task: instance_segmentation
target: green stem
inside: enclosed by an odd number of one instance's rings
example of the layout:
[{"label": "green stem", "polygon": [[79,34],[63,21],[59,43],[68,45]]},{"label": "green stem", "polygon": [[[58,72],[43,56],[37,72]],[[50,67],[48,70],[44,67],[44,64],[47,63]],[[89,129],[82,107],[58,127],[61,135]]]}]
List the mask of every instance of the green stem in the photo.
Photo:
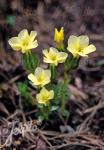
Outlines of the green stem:
[{"label": "green stem", "polygon": [[23,54],[23,64],[25,68],[26,69],[30,72],[34,73],[34,71],[38,64],[38,59],[36,55],[30,51],[26,52],[28,53]]},{"label": "green stem", "polygon": [[50,104],[46,105],[48,106],[43,106],[42,112],[44,117],[44,119],[48,120],[50,109]]},{"label": "green stem", "polygon": [[[63,88],[66,89],[68,88],[68,85],[71,80],[71,77],[69,75],[70,71],[78,67],[79,62],[79,58],[76,58],[72,57],[71,59],[67,59],[66,63],[64,65],[64,75]],[[63,115],[65,108],[65,92],[63,92],[62,97],[61,110]]]},{"label": "green stem", "polygon": [[62,41],[61,43],[56,43],[56,48],[61,51],[65,51],[64,45]]},{"label": "green stem", "polygon": [[39,84],[37,87],[37,92],[39,93],[41,89],[41,86]]},{"label": "green stem", "polygon": [[54,80],[56,75],[55,70],[55,66],[54,65],[50,65],[51,73],[51,79]]},{"label": "green stem", "polygon": [[[64,64],[64,77],[63,84],[63,88],[65,91],[68,87],[68,86],[70,79],[68,75],[68,72],[66,68],[66,64]],[[63,114],[65,109],[65,105],[66,99],[65,101],[66,94],[65,96],[66,92],[63,92],[62,94],[62,98],[61,109],[62,114]]]},{"label": "green stem", "polygon": [[[65,108],[65,92],[63,91],[62,96],[62,98],[61,109],[63,115]],[[63,87],[64,91],[66,89],[68,84],[67,79],[67,74],[65,72],[64,76]]]},{"label": "green stem", "polygon": [[26,53],[26,57],[27,65],[30,72],[31,68],[31,63],[30,60],[31,62],[30,57],[31,54],[30,53]]},{"label": "green stem", "polygon": [[80,58],[78,57],[73,57],[73,56],[70,58],[68,58],[65,64],[66,66],[66,70],[69,71],[77,68],[78,67]]},{"label": "green stem", "polygon": [[63,92],[62,96],[61,109],[62,115],[64,113],[65,107],[65,94]]}]

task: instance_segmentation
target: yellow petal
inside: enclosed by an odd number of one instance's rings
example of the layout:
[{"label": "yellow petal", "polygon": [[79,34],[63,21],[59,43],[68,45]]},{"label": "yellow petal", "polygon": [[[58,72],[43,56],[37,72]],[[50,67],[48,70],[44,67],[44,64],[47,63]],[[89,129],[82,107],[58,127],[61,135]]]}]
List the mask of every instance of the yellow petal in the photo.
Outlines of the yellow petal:
[{"label": "yellow petal", "polygon": [[78,44],[78,37],[73,35],[71,35],[68,40],[68,48],[70,45],[74,48],[75,47],[76,48]]},{"label": "yellow petal", "polygon": [[47,92],[46,88],[43,87],[40,92],[40,93],[36,95],[36,97],[38,101],[38,103],[43,104],[45,104],[47,100],[46,98],[48,98],[46,96]]},{"label": "yellow petal", "polygon": [[18,35],[18,36],[21,40],[25,39],[29,36],[28,33],[27,29],[23,29]]},{"label": "yellow petal", "polygon": [[46,63],[48,63],[53,64],[57,66],[58,64],[57,60],[54,60],[54,61],[45,57],[44,57],[43,61]]},{"label": "yellow petal", "polygon": [[50,81],[51,75],[51,71],[47,69],[48,70],[44,70],[43,75],[42,73],[44,80],[42,82],[42,86],[43,86],[49,83]]},{"label": "yellow petal", "polygon": [[43,70],[41,67],[37,67],[35,71],[35,76],[40,76],[42,74]]},{"label": "yellow petal", "polygon": [[44,81],[41,82],[41,87],[45,86],[46,84],[50,83],[50,78],[46,77]]},{"label": "yellow petal", "polygon": [[30,40],[32,41],[36,38],[37,32],[35,31],[31,31],[30,34]]},{"label": "yellow petal", "polygon": [[88,55],[86,55],[86,54],[82,52],[78,52],[77,54],[83,57],[88,57]]},{"label": "yellow petal", "polygon": [[50,55],[57,55],[58,51],[56,48],[50,47]]},{"label": "yellow petal", "polygon": [[19,49],[20,51],[20,41],[18,37],[14,37],[12,38],[8,41],[10,45],[13,49],[18,51]]},{"label": "yellow petal", "polygon": [[62,36],[63,38],[64,32],[64,28],[62,26],[61,29],[59,32],[60,32]]},{"label": "yellow petal", "polygon": [[35,42],[30,42],[26,48],[24,49],[28,49],[26,50],[36,48],[38,45],[37,40],[33,41]]},{"label": "yellow petal", "polygon": [[32,44],[31,46],[31,50],[33,48],[36,48],[38,45],[38,43],[36,39]]},{"label": "yellow petal", "polygon": [[58,62],[61,63],[65,62],[65,61],[68,56],[68,54],[64,52],[59,52],[58,57]]},{"label": "yellow petal", "polygon": [[50,78],[51,76],[51,71],[47,69],[47,70],[44,71],[45,77],[46,77]]},{"label": "yellow petal", "polygon": [[88,46],[89,44],[89,37],[85,35],[82,35],[78,37],[79,39],[79,46],[82,48],[84,48]]},{"label": "yellow petal", "polygon": [[78,51],[79,45],[79,38],[77,36],[71,35],[68,40],[68,45],[67,50],[71,52],[72,53],[75,58],[76,56]]},{"label": "yellow petal", "polygon": [[46,63],[53,63],[53,61],[45,57],[44,56],[43,61]]},{"label": "yellow petal", "polygon": [[34,73],[33,75],[32,73],[28,75],[28,79],[32,82],[34,83],[38,81],[37,80],[35,76],[34,77]]},{"label": "yellow petal", "polygon": [[54,97],[54,91],[52,90],[50,91],[48,92],[50,92],[49,95],[49,99],[53,99]]},{"label": "yellow petal", "polygon": [[48,58],[49,57],[49,53],[47,49],[43,50],[43,52],[44,56]]},{"label": "yellow petal", "polygon": [[74,57],[75,57],[78,51],[77,50],[73,45],[71,45],[67,47],[67,50],[72,53]]},{"label": "yellow petal", "polygon": [[36,98],[38,102],[38,103],[43,104],[45,104],[45,102],[42,98],[41,94],[37,94],[36,97]]},{"label": "yellow petal", "polygon": [[46,84],[50,83],[50,77],[46,76],[43,81],[42,84],[42,85],[46,85]]},{"label": "yellow petal", "polygon": [[58,31],[56,27],[55,29],[54,40],[55,41],[57,41]]},{"label": "yellow petal", "polygon": [[55,28],[55,33],[58,34],[58,30],[59,29]]},{"label": "yellow petal", "polygon": [[47,93],[47,90],[44,86],[41,91],[41,94],[43,94]]},{"label": "yellow petal", "polygon": [[96,47],[92,44],[88,46],[89,47],[84,48],[83,52],[85,55],[93,52],[96,51]]}]

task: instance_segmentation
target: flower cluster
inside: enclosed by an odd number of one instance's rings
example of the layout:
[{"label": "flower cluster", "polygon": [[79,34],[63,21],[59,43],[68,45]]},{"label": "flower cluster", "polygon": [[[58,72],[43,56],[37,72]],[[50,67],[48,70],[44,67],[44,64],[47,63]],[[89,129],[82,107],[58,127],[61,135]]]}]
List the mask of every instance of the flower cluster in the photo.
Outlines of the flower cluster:
[{"label": "flower cluster", "polygon": [[[64,63],[65,71],[63,67],[63,69],[65,73],[63,85],[64,88],[67,87],[68,82],[65,81],[69,81],[66,68],[70,69],[77,61],[78,64],[79,58],[80,56],[85,57],[87,57],[90,53],[95,51],[97,49],[96,48],[93,44],[89,44],[89,37],[85,35],[78,36],[71,35],[68,40],[67,50],[65,47],[66,47],[64,44],[64,31],[63,26],[59,32],[55,27],[55,29],[54,40],[56,44],[56,48],[52,47],[51,46],[48,50],[46,49],[42,51],[43,55],[43,61],[48,64],[49,68],[48,69],[44,69],[40,67],[39,63],[37,63],[37,65],[33,72],[32,72],[28,75],[28,79],[30,80],[32,85],[36,88],[38,92],[36,96],[37,101],[40,106],[40,104],[44,106],[46,106],[45,107],[50,105],[50,100],[54,99],[55,95],[54,90],[52,89],[48,89],[48,86],[51,82],[53,78],[52,77],[54,74],[54,70],[61,62],[61,64]],[[17,37],[12,37],[9,41],[10,46],[16,51],[20,51],[27,56],[28,56],[29,53],[29,57],[25,57],[26,68],[27,67],[29,68],[30,64],[33,68],[34,67],[34,63],[32,62],[35,62],[33,56],[31,52],[31,49],[36,48],[38,45],[36,38],[37,32],[35,31],[31,31],[29,35],[28,31],[25,29],[19,33]],[[65,98],[65,95],[63,91],[62,94],[62,99]],[[63,102],[65,101],[62,101],[62,108],[64,108],[63,105],[64,104]],[[72,56],[70,58],[69,51]],[[72,65],[70,68],[69,65]],[[30,63],[31,61],[31,65]]]}]

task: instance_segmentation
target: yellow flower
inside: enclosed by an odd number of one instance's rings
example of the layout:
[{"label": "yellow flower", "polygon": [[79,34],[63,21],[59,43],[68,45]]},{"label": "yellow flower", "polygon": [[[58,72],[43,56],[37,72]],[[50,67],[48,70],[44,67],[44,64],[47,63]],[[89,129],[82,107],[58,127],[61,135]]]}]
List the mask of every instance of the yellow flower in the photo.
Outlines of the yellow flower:
[{"label": "yellow flower", "polygon": [[36,95],[36,96],[38,103],[45,105],[47,105],[48,104],[50,100],[54,98],[54,91],[52,90],[48,91],[45,87],[43,87],[40,92],[40,93]]},{"label": "yellow flower", "polygon": [[36,38],[35,40],[37,33],[36,31],[31,31],[30,34],[28,33],[27,29],[23,29],[18,35],[17,37],[13,37],[8,41],[10,45],[13,49],[13,50],[17,51],[21,51],[23,53],[29,52],[30,50],[37,47],[38,45]]},{"label": "yellow flower", "polygon": [[59,32],[57,29],[58,28],[55,28],[54,41],[57,43],[62,43],[64,39],[64,30],[62,26]]},{"label": "yellow flower", "polygon": [[68,54],[64,52],[60,52],[56,49],[52,47],[48,50],[50,51],[46,50],[43,50],[43,53],[45,57],[44,58],[44,62],[52,64],[56,66],[59,64],[57,63],[61,63],[65,62],[66,58],[67,58]]},{"label": "yellow flower", "polygon": [[89,55],[88,54],[95,51],[96,49],[96,47],[92,44],[89,45],[89,37],[85,35],[78,36],[78,37],[73,35],[69,37],[68,42],[68,48],[67,46],[68,51],[70,51],[73,55],[75,57],[81,56],[85,57]]},{"label": "yellow flower", "polygon": [[28,76],[28,78],[33,84],[33,85],[42,87],[50,82],[51,75],[51,71],[47,69],[47,70],[42,69],[41,67],[37,67],[34,74],[30,73]]}]

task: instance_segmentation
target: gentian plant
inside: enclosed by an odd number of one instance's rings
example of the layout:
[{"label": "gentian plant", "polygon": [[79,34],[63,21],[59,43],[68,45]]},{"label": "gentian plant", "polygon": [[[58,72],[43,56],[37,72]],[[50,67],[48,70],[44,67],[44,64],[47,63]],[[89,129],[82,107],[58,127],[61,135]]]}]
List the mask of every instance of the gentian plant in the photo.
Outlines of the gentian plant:
[{"label": "gentian plant", "polygon": [[[9,41],[9,43],[13,50],[22,52],[22,61],[24,66],[28,73],[27,79],[36,92],[35,103],[38,109],[38,111],[36,115],[42,120],[46,119],[47,121],[48,119],[50,114],[54,111],[63,116],[68,116],[69,112],[66,108],[66,104],[69,97],[68,85],[70,82],[70,72],[74,69],[78,67],[80,58],[83,57],[88,57],[88,54],[95,51],[96,49],[95,45],[89,44],[89,37],[85,35],[81,35],[77,37],[78,36],[71,35],[68,40],[68,45],[64,45],[64,31],[63,26],[60,30],[59,32],[57,28],[55,28],[54,38],[55,44],[55,48],[51,47],[42,51],[43,55],[43,62],[47,64],[47,68],[45,69],[41,67],[41,64],[36,53],[33,53],[32,50],[38,46],[38,43],[36,39],[37,33],[36,31],[31,31],[29,35],[28,30],[24,29],[19,33],[17,37],[12,37]],[[20,90],[21,88],[21,93],[25,98],[25,94],[26,92],[22,89],[28,89],[22,84],[19,85],[24,87],[19,87]],[[58,70],[60,67],[63,73],[63,80],[60,80],[61,75],[62,76]],[[28,90],[27,95],[29,95],[29,91]]]}]

